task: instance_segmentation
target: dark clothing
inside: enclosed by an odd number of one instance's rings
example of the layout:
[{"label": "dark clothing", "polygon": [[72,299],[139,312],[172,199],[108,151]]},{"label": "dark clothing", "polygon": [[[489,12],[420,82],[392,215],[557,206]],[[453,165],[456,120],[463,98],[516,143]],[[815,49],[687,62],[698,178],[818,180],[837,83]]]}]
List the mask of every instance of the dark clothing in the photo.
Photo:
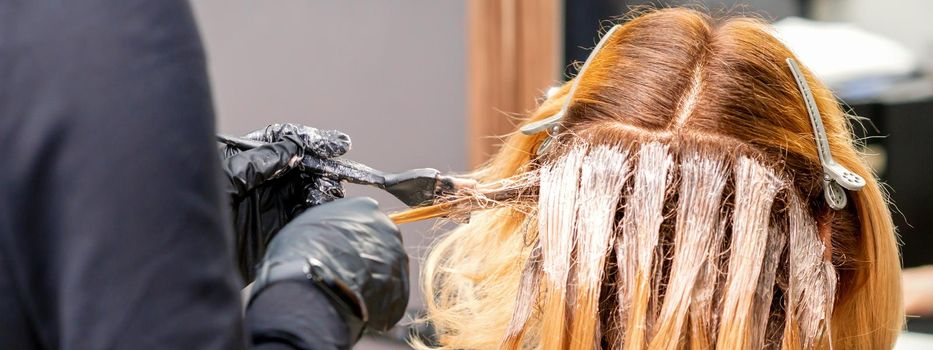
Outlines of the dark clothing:
[{"label": "dark clothing", "polygon": [[[0,349],[245,349],[248,338],[268,340],[266,346],[295,345],[278,336],[261,334],[272,328],[266,319],[256,334],[244,335],[239,293],[240,282],[235,269],[228,203],[219,191],[220,169],[214,141],[213,111],[202,46],[188,3],[178,0],[140,1],[0,0],[0,241]],[[339,329],[342,321],[314,286],[290,284],[269,286],[247,313],[252,317],[263,314],[263,294],[291,299],[292,319],[316,318],[315,324]],[[337,348],[324,342],[311,342],[308,334],[286,334],[316,347]],[[267,307],[282,313],[284,301]]]},{"label": "dark clothing", "polygon": [[[355,334],[351,336],[338,310],[322,291],[302,281],[286,281],[272,286],[265,290],[255,298],[247,311],[246,321],[254,344],[264,344],[262,350],[267,350],[266,345],[276,344],[285,345],[282,349],[348,349],[352,347]],[[295,305],[300,305],[307,310],[313,310],[313,312],[295,312]]]}]

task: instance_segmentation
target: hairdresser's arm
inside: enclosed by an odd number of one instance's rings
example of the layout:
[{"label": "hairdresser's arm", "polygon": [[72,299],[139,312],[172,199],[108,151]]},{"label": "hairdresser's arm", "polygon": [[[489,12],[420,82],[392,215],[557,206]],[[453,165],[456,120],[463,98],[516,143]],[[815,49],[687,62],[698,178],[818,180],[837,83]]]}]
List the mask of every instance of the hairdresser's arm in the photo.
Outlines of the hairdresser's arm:
[{"label": "hairdresser's arm", "polygon": [[398,229],[379,209],[375,201],[367,198],[340,199],[311,208],[286,225],[270,244],[252,290],[246,319],[255,344],[282,343],[298,348],[333,349],[347,349],[355,343],[364,328],[386,330],[395,324],[403,315],[408,299],[408,261]]},{"label": "hairdresser's arm", "polygon": [[[279,228],[274,226],[283,225],[305,208],[301,179],[293,176],[281,176],[292,171],[294,159],[301,156],[300,140],[288,136],[283,140],[241,152],[228,148],[223,150],[227,155],[222,163],[225,174],[225,195],[234,202],[234,223],[238,246],[238,260],[245,277],[251,278],[253,265],[261,259],[268,241]],[[247,334],[252,338],[253,348],[262,350],[283,349],[337,349],[349,347],[352,342],[345,323],[324,293],[310,283],[287,282],[269,286],[262,295],[254,300],[246,312]],[[262,224],[262,218],[273,221]],[[262,234],[267,227],[269,231],[267,235]],[[262,215],[269,212],[276,215]]]},{"label": "hairdresser's arm", "polygon": [[340,314],[336,306],[321,289],[306,281],[286,281],[269,287],[254,299],[247,310],[246,315],[247,330],[256,349],[264,350],[271,349],[348,349],[355,343],[355,338],[351,336],[347,323]]}]

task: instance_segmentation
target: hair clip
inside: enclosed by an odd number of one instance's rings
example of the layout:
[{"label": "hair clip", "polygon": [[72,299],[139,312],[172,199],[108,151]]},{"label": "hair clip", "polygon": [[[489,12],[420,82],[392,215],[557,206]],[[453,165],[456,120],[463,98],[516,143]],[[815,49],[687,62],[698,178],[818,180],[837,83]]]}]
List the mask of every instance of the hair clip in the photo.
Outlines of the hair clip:
[{"label": "hair clip", "polygon": [[797,84],[803,96],[806,108],[813,128],[818,154],[824,173],[824,197],[832,209],[839,210],[844,208],[847,203],[847,198],[843,189],[858,191],[866,184],[865,180],[859,175],[836,162],[832,157],[824,125],[814,97],[803,74],[793,58],[787,58],[786,61]]},{"label": "hair clip", "polygon": [[[584,63],[573,82],[565,100],[560,110],[553,115],[543,119],[526,124],[520,128],[522,133],[528,135],[533,135],[546,130],[549,132],[555,132],[558,124],[565,116],[581,79],[587,68],[593,59],[612,35],[622,26],[620,25],[615,25],[605,34],[597,44]],[[550,144],[550,139],[543,142],[538,151],[540,155]],[[551,87],[548,91],[549,97],[558,91]]]}]

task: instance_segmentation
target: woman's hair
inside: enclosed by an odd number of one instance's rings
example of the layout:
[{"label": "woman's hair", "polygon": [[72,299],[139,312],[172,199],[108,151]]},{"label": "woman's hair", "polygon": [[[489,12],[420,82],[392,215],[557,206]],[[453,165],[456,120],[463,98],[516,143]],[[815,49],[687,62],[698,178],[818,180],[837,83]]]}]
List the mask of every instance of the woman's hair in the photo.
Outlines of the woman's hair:
[{"label": "woman's hair", "polygon": [[[491,161],[473,174],[483,185],[476,191],[460,193],[443,204],[396,214],[394,220],[405,222],[440,216],[469,216],[469,221],[435,243],[423,267],[428,322],[432,322],[441,348],[462,349],[720,348],[808,348],[876,349],[891,348],[902,321],[898,251],[894,231],[884,194],[854,147],[847,117],[830,91],[804,70],[825,127],[832,156],[838,163],[867,179],[863,189],[847,193],[849,205],[839,210],[830,209],[823,195],[824,175],[805,102],[785,59],[795,57],[761,21],[745,18],[714,19],[691,9],[662,9],[640,15],[613,32],[582,74],[558,129],[532,135],[512,134]],[[524,124],[552,117],[568,99],[570,82],[546,99]]]}]

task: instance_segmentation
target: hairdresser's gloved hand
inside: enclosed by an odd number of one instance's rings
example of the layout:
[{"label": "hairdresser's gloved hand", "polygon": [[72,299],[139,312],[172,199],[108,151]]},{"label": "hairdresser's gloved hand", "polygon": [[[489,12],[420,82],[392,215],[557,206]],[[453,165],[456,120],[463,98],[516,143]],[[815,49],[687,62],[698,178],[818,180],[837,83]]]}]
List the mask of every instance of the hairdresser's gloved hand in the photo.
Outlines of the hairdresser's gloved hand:
[{"label": "hairdresser's gloved hand", "polygon": [[223,166],[226,176],[225,188],[232,204],[237,242],[238,263],[241,274],[246,281],[252,280],[255,268],[265,251],[265,247],[275,234],[294,217],[309,207],[325,203],[344,196],[344,192],[340,183],[331,179],[311,175],[297,170],[302,157],[330,158],[340,156],[350,148],[349,136],[338,131],[317,129],[295,124],[275,124],[250,133],[245,138],[272,144],[245,151],[229,146],[222,148]]},{"label": "hairdresser's gloved hand", "polygon": [[403,316],[409,296],[408,269],[408,257],[403,249],[401,236],[397,227],[379,210],[376,202],[368,198],[351,198],[338,200],[309,209],[294,219],[270,243],[249,298],[250,304],[268,287],[282,282],[306,281],[319,287],[328,295],[347,323],[350,334],[354,341],[358,339],[364,327],[376,330],[387,330]]},{"label": "hairdresser's gloved hand", "polygon": [[322,130],[298,124],[290,123],[283,123],[279,124],[272,124],[264,128],[249,133],[244,137],[255,141],[272,142],[281,141],[285,136],[292,135],[296,136],[301,142],[303,149],[307,152],[322,158],[333,158],[338,157],[346,153],[351,148],[351,141],[348,135],[342,132],[335,130]]}]

